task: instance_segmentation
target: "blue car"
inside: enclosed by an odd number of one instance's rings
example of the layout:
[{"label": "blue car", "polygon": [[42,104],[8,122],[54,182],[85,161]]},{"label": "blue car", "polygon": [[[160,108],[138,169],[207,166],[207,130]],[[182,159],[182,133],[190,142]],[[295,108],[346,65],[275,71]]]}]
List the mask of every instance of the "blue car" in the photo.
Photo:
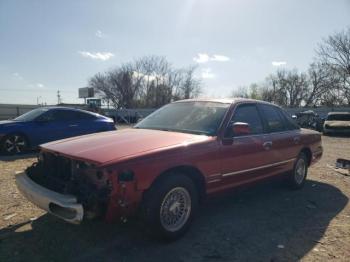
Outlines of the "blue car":
[{"label": "blue car", "polygon": [[94,113],[82,110],[63,107],[42,107],[28,112],[12,120],[0,121],[0,152],[6,154],[17,154],[35,148],[39,145],[46,142],[87,134],[98,132],[114,130],[116,129],[113,120],[104,116]]}]

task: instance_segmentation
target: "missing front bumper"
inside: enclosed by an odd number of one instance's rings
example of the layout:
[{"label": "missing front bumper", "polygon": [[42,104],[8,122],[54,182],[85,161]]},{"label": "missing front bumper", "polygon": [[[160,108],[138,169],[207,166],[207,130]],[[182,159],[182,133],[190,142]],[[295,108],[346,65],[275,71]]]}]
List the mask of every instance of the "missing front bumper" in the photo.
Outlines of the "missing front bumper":
[{"label": "missing front bumper", "polygon": [[79,224],[83,220],[84,214],[84,210],[82,205],[77,202],[77,198],[75,196],[62,194],[53,191],[43,187],[36,183],[31,179],[23,172],[16,175],[16,183],[19,190],[25,197],[40,208],[68,222],[75,224]]}]

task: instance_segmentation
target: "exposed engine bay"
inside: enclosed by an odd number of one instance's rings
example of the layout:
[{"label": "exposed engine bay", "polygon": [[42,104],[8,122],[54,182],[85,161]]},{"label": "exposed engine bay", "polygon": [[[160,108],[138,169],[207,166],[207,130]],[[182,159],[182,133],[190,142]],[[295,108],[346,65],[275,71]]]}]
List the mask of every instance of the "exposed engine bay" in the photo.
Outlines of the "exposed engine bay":
[{"label": "exposed engine bay", "polygon": [[68,158],[48,152],[42,152],[38,158],[38,162],[26,169],[26,174],[36,183],[46,188],[59,193],[73,195],[77,198],[78,202],[84,206],[84,217],[90,219],[100,217],[105,214],[108,203],[111,190],[111,184],[107,176],[101,171],[95,168],[93,164]]}]

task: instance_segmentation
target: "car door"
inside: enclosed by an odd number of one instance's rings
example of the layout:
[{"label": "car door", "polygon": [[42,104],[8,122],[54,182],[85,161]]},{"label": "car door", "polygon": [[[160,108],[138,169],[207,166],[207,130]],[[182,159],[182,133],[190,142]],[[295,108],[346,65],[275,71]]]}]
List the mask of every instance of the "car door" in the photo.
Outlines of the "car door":
[{"label": "car door", "polygon": [[70,135],[69,126],[68,122],[65,118],[67,114],[62,114],[62,110],[58,109],[50,109],[45,113],[38,117],[33,123],[33,138],[37,145],[43,143],[61,139],[66,137]]},{"label": "car door", "polygon": [[269,140],[271,143],[270,153],[272,154],[271,159],[274,159],[274,165],[275,173],[279,173],[287,171],[292,169],[295,159],[297,156],[300,145],[300,131],[294,124],[293,128],[292,123],[288,123],[285,116],[279,107],[267,104],[259,104],[258,107],[260,111],[263,116],[264,123],[268,132]]},{"label": "car door", "polygon": [[80,111],[75,111],[74,114],[74,123],[76,126],[76,135],[81,135],[93,133],[98,132],[103,130],[102,124],[98,123],[97,118],[93,114],[87,113]]},{"label": "car door", "polygon": [[[270,147],[268,142],[269,136],[264,133],[264,128],[262,119],[255,103],[246,103],[237,105],[230,120],[225,136],[222,140],[220,151],[222,187],[230,187],[259,179],[270,174],[270,165],[273,161],[271,158]],[[241,136],[234,134],[230,127],[234,122],[241,122],[248,123],[251,130],[250,134]]]}]

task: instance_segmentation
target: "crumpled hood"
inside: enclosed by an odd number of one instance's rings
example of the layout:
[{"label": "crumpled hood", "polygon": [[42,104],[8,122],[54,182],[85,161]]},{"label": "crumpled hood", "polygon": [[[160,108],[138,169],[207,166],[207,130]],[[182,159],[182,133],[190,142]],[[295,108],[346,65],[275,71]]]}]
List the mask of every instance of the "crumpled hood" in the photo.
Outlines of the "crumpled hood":
[{"label": "crumpled hood", "polygon": [[116,162],[140,156],[150,152],[154,152],[163,149],[176,146],[185,146],[190,143],[204,141],[210,139],[210,137],[199,135],[164,131],[141,129],[125,129],[118,131],[112,131],[99,133],[55,141],[41,145],[44,150],[56,152],[56,153],[82,160],[89,161],[99,164],[105,164],[111,162]]},{"label": "crumpled hood", "polygon": [[350,126],[350,121],[325,121],[325,125],[332,126],[346,127]]}]

